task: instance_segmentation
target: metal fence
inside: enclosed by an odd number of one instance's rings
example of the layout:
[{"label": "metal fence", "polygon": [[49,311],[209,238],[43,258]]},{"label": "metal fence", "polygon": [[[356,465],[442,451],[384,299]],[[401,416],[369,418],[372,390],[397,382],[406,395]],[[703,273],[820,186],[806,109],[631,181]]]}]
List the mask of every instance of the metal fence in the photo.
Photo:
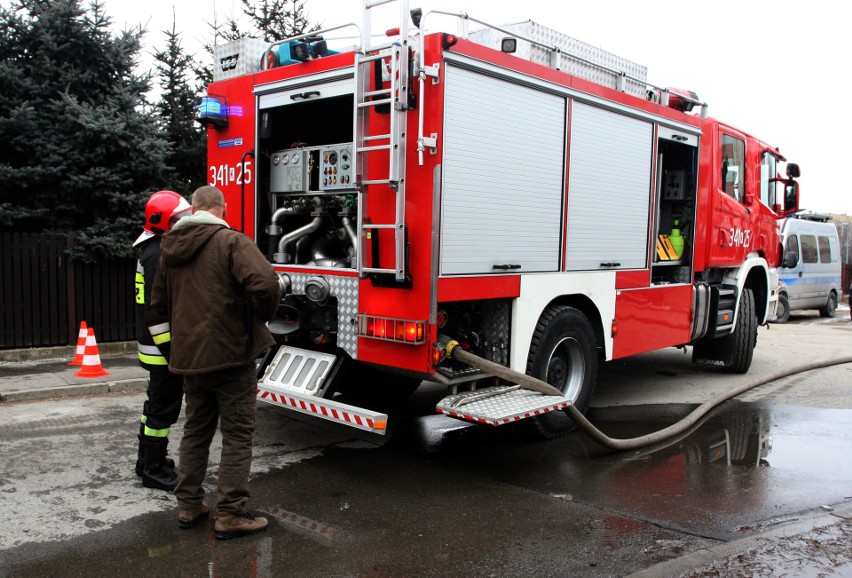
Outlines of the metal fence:
[{"label": "metal fence", "polygon": [[135,338],[135,322],[133,306],[135,263],[132,259],[101,260],[93,264],[85,264],[71,260],[63,251],[72,244],[71,239],[60,235],[13,233],[0,233],[0,342],[0,348],[13,348],[75,345],[81,321],[94,328],[98,342],[123,341]]}]

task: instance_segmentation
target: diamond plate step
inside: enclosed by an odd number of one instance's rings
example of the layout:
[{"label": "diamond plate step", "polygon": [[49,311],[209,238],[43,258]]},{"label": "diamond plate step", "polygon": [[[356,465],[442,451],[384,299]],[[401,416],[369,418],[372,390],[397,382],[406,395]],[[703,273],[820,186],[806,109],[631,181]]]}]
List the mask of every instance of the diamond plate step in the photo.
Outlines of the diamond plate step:
[{"label": "diamond plate step", "polygon": [[509,385],[482,389],[445,397],[435,406],[438,412],[463,420],[494,425],[502,425],[549,412],[566,408],[572,403],[568,398],[557,396],[548,396],[538,392],[522,389],[517,385]]},{"label": "diamond plate step", "polygon": [[322,397],[331,381],[328,377],[337,360],[335,355],[301,349],[289,346],[281,346],[259,381],[259,387],[273,387],[275,391],[282,393],[286,392],[306,396]]}]

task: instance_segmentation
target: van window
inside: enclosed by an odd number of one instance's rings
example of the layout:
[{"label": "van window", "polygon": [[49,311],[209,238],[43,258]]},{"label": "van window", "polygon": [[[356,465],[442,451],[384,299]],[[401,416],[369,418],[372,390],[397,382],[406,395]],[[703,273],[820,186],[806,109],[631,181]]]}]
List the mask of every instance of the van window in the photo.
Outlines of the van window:
[{"label": "van window", "polygon": [[798,239],[797,235],[789,235],[786,240],[785,245],[785,254],[791,252],[795,254],[797,262],[800,258]]},{"label": "van window", "polygon": [[818,248],[816,238],[814,235],[801,235],[800,238],[802,257],[802,262],[807,263],[818,263]]},{"label": "van window", "polygon": [[742,200],[744,193],[745,169],[745,141],[726,134],[722,134],[721,167],[722,165],[722,186],[725,193],[737,200]]},{"label": "van window", "polygon": [[830,245],[829,238],[824,236],[818,236],[819,252],[819,258],[821,263],[828,263],[833,262],[831,251]]}]

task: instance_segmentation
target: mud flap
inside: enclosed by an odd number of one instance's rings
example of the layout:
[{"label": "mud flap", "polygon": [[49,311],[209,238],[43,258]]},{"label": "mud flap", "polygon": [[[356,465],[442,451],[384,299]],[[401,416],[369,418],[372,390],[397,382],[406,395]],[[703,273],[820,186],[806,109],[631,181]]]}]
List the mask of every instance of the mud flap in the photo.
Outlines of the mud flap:
[{"label": "mud flap", "polygon": [[712,339],[703,339],[694,344],[692,352],[692,362],[696,364],[701,365],[720,367],[731,367],[734,361],[735,347],[735,336],[732,334],[724,337]]},{"label": "mud flap", "polygon": [[509,385],[482,389],[445,397],[435,406],[438,412],[463,420],[492,425],[501,425],[511,423],[552,411],[561,410],[572,404],[568,398],[557,396],[549,396],[538,392],[522,389],[517,385]]}]

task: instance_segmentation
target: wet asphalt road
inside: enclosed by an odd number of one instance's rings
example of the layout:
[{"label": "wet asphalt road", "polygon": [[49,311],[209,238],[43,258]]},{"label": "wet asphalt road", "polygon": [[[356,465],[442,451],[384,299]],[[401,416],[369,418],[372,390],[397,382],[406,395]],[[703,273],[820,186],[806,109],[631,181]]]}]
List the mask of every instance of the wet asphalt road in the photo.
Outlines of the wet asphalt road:
[{"label": "wet asphalt road", "polygon": [[[391,437],[380,438],[292,418],[271,406],[260,404],[252,480],[252,507],[271,518],[268,532],[225,543],[212,539],[211,522],[188,531],[177,529],[174,498],[163,492],[144,489],[133,473],[136,422],[143,395],[114,395],[0,405],[0,561],[0,576],[624,576],[685,554],[752,535],[852,503],[852,406],[848,403],[852,368],[841,366],[797,376],[725,404],[688,435],[665,446],[625,453],[609,453],[580,433],[548,442],[529,441],[501,428],[473,427],[431,412],[440,389],[424,385],[408,404],[391,410]],[[604,367],[599,378],[601,396],[588,417],[612,437],[630,437],[656,430],[679,419],[695,406],[688,394],[682,403],[660,403],[651,395],[642,405],[610,388],[630,386],[629,379],[687,382],[696,386],[724,377],[689,367],[680,352],[672,351]],[[806,570],[828,565],[852,573],[848,532],[840,531],[838,545],[830,553],[808,552]],[[762,335],[758,350],[782,356],[789,337],[806,331],[793,324]],[[826,337],[851,339],[852,328],[847,325],[825,326]],[[214,493],[219,449],[214,446],[207,490]],[[819,344],[822,328],[806,333]],[[179,439],[182,419],[174,429],[173,439]],[[729,565],[714,575],[727,575]]]}]

